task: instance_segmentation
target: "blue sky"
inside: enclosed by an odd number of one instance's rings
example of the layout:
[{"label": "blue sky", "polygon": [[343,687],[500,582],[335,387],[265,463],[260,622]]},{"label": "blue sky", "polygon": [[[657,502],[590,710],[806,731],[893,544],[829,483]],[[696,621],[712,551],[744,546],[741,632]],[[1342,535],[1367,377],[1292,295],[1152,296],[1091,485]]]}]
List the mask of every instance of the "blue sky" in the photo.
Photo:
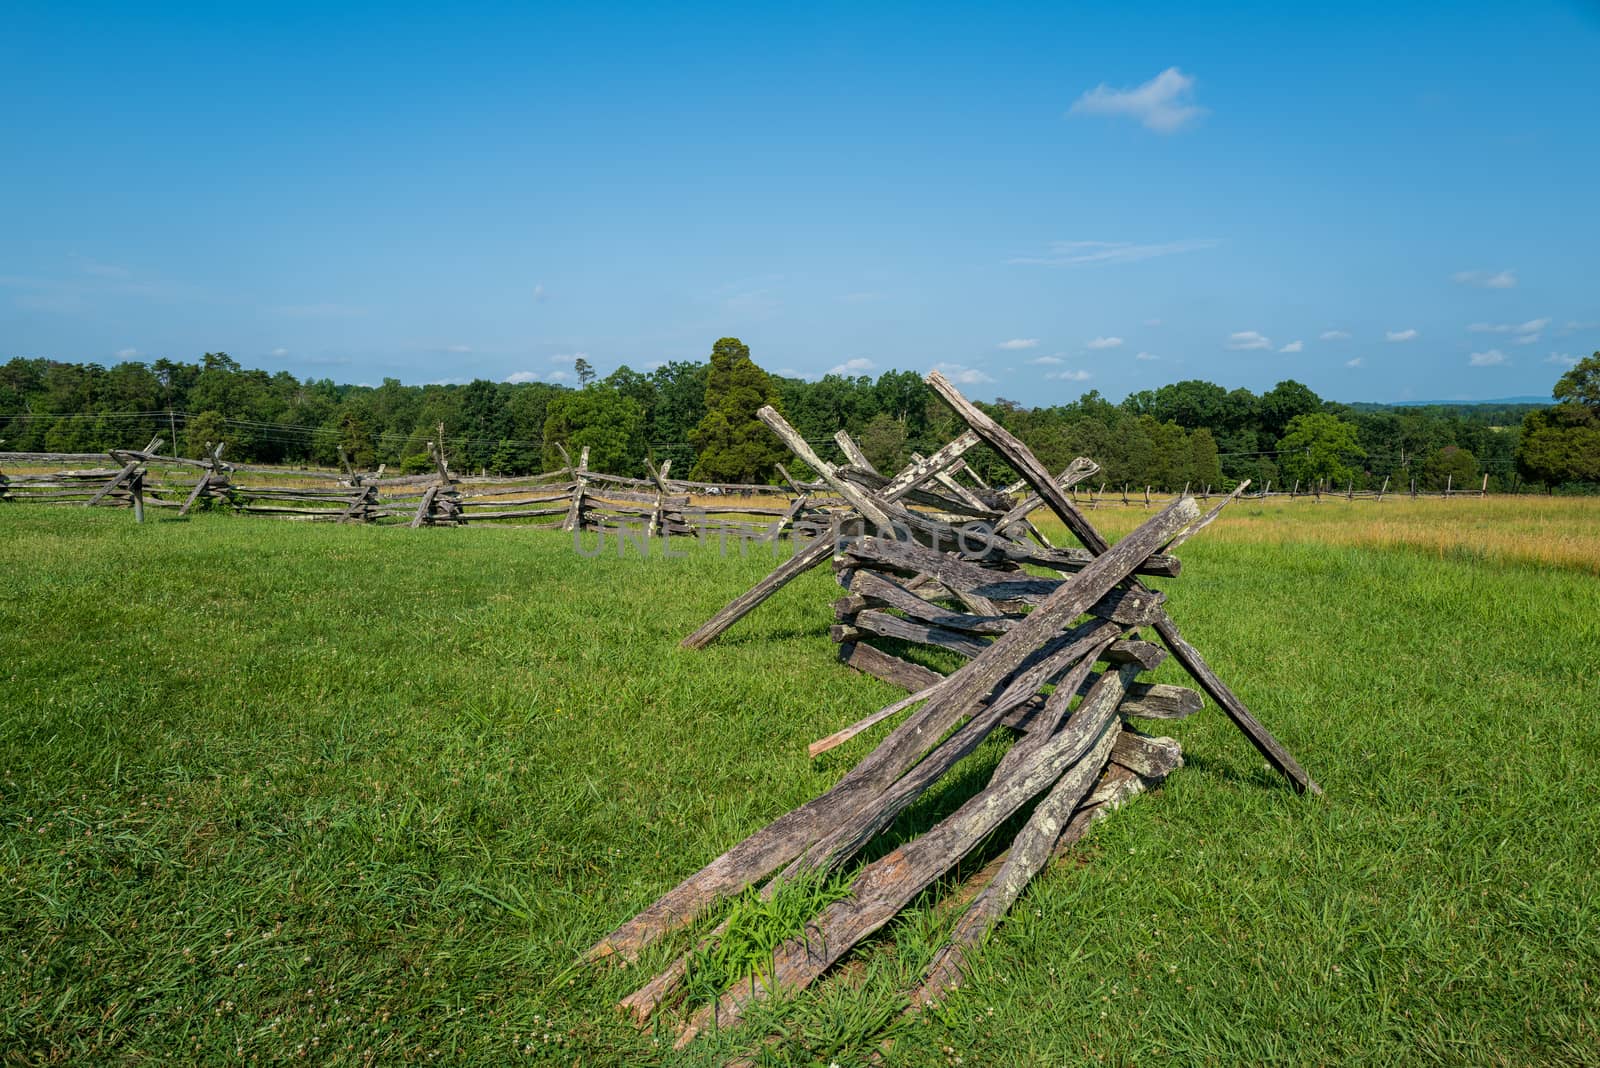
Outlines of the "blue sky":
[{"label": "blue sky", "polygon": [[1600,4],[1104,5],[685,7],[670,6],[10,4],[0,44],[0,205],[0,354],[109,362],[225,350],[245,364],[350,382],[562,378],[580,353],[600,370],[705,357],[716,337],[739,335],[766,369],[802,375],[943,367],[975,395],[1044,405],[1197,377],[1260,390],[1290,376],[1342,401],[1544,395],[1569,362],[1600,347],[1600,79]]}]

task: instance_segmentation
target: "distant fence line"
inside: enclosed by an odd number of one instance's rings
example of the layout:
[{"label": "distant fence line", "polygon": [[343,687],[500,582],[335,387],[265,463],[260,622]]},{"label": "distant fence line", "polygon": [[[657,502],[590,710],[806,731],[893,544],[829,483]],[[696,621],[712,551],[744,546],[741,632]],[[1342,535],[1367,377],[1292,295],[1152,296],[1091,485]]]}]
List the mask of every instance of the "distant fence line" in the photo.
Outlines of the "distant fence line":
[{"label": "distant fence line", "polygon": [[[1404,489],[1390,490],[1391,479],[1386,478],[1378,489],[1356,489],[1351,481],[1342,489],[1329,480],[1320,479],[1304,484],[1296,480],[1288,490],[1274,489],[1270,479],[1259,492],[1239,493],[1239,499],[1263,500],[1268,498],[1321,500],[1330,499],[1381,501],[1397,497],[1416,498],[1480,498],[1488,496],[1489,475],[1485,473],[1478,487],[1454,487],[1453,476],[1448,476],[1443,490],[1420,490],[1414,477]],[[1109,492],[1103,481],[1098,488],[1073,487],[1071,493],[1074,501],[1095,508],[1105,505],[1150,507],[1169,503],[1174,497],[1189,494],[1193,485],[1187,482],[1180,494],[1171,494],[1163,490],[1152,495],[1152,486],[1139,487],[1124,483],[1119,491],[1113,487]],[[1212,497],[1212,487],[1207,485],[1192,492],[1202,502]]]},{"label": "distant fence line", "polygon": [[[432,473],[386,477],[382,465],[374,472],[357,472],[345,458],[343,471],[227,464],[220,444],[198,459],[160,454],[161,438],[141,450],[113,449],[105,453],[0,453],[0,501],[128,507],[142,523],[146,508],[173,509],[182,517],[199,505],[288,520],[352,523],[407,523],[411,528],[514,520],[532,528],[624,534],[717,536],[766,541],[794,534],[811,535],[837,522],[848,509],[823,483],[799,480],[779,465],[785,484],[722,484],[670,478],[670,459],[658,467],[646,460],[648,480],[589,471],[587,447],[575,462],[563,445],[555,446],[565,463],[558,470],[521,477],[456,475],[432,442],[428,444]],[[1420,491],[1414,478],[1403,491],[1390,492],[1389,478],[1377,490],[1334,486],[1326,480],[1243,493],[1245,499],[1382,501],[1396,497],[1486,497],[1488,475],[1476,488],[1456,488],[1450,479],[1442,491]],[[1208,502],[1214,487],[1185,485],[1180,493],[1124,483],[1120,489],[1080,484],[1070,490],[1075,503],[1088,507],[1159,507],[1186,493]],[[96,464],[98,466],[8,475],[6,467]],[[783,502],[771,504],[746,500],[752,496]]]},{"label": "distant fence line", "polygon": [[[182,517],[200,505],[290,520],[353,523],[406,523],[414,527],[517,520],[532,528],[679,535],[731,535],[766,539],[827,525],[845,502],[816,493],[819,485],[790,480],[788,485],[723,484],[670,479],[670,459],[658,467],[647,462],[650,479],[637,479],[588,470],[589,449],[582,449],[576,461],[558,444],[565,465],[554,471],[522,477],[470,476],[453,473],[433,443],[428,443],[433,473],[386,477],[382,466],[375,472],[357,472],[346,462],[343,472],[228,464],[219,444],[199,459],[160,454],[160,437],[142,449],[114,449],[105,454],[0,452],[0,501],[131,508],[141,523],[147,508],[172,509]],[[97,464],[93,467],[8,473],[5,468]],[[748,500],[757,496],[784,498],[781,508]],[[690,505],[693,496],[723,498],[699,508]]]}]

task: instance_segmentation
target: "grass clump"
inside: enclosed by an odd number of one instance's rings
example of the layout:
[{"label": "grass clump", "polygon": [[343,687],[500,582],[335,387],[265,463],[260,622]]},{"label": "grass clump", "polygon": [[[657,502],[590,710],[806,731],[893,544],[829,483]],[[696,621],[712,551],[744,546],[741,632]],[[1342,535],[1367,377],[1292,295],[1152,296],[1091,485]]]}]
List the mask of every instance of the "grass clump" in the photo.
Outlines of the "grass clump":
[{"label": "grass clump", "polygon": [[685,989],[691,1004],[712,1001],[736,984],[770,981],[775,950],[789,939],[807,937],[806,924],[829,905],[850,895],[850,881],[844,873],[807,869],[779,882],[769,896],[752,887],[736,897],[726,912],[726,931],[691,954],[685,969]]}]

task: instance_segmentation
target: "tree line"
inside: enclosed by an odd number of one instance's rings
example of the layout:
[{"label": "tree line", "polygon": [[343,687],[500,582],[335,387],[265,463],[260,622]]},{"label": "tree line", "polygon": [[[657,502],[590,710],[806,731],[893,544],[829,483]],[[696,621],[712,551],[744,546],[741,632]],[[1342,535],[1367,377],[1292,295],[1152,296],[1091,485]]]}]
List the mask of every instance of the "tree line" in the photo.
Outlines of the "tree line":
[{"label": "tree line", "polygon": [[[829,375],[812,382],[763,372],[736,337],[717,340],[706,362],[671,361],[641,372],[624,365],[602,379],[580,359],[577,388],[538,382],[408,386],[391,377],[374,387],[244,368],[226,353],[207,353],[194,363],[164,359],[104,365],[18,357],[0,366],[0,450],[90,452],[141,444],[156,432],[193,456],[209,441],[225,441],[234,461],[331,465],[343,454],[363,469],[428,470],[427,443],[440,437],[455,469],[516,476],[560,466],[558,443],[574,450],[588,446],[593,470],[641,476],[645,459],[673,459],[675,473],[713,482],[768,482],[788,453],[754,416],[762,404],[773,404],[808,440],[824,445],[840,427],[853,434],[874,464],[887,471],[940,446],[963,429],[914,371],[889,371],[874,377]],[[1600,353],[1581,361],[1556,385],[1554,405],[1352,405],[1324,400],[1303,384],[1289,379],[1262,393],[1192,379],[1134,393],[1116,404],[1092,390],[1068,404],[1031,407],[1003,397],[982,406],[1056,470],[1080,454],[1101,462],[1105,483],[1168,490],[1238,482],[1376,487],[1387,477],[1394,489],[1478,485],[1486,472],[1492,491],[1523,484],[1554,489],[1600,489],[1600,359]],[[1002,481],[1010,475],[998,458],[980,449],[971,459],[981,474]]]}]

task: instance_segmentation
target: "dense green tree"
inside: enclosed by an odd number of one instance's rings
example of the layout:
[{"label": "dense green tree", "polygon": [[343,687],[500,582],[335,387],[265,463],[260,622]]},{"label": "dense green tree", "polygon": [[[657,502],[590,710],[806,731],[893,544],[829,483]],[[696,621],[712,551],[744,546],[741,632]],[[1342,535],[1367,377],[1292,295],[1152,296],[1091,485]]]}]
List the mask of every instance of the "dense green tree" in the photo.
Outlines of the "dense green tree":
[{"label": "dense green tree", "polygon": [[1454,445],[1448,445],[1437,450],[1427,458],[1422,468],[1422,485],[1431,490],[1477,488],[1480,471],[1478,462],[1471,452]]},{"label": "dense green tree", "polygon": [[1308,387],[1293,380],[1286,380],[1279,383],[1271,390],[1261,396],[1258,408],[1261,429],[1270,437],[1277,438],[1288,432],[1289,425],[1296,417],[1319,411],[1322,405],[1320,398]]},{"label": "dense green tree", "polygon": [[1516,461],[1519,472],[1525,479],[1552,487],[1570,484],[1600,484],[1600,415],[1584,404],[1564,403],[1550,408],[1528,413],[1524,420]]},{"label": "dense green tree", "polygon": [[590,448],[589,469],[606,473],[634,476],[643,475],[645,413],[637,401],[605,387],[594,386],[577,391],[565,391],[548,401],[544,426],[545,462],[547,469],[561,465],[557,444],[565,446],[575,463],[583,446]]},{"label": "dense green tree", "polygon": [[1560,377],[1552,392],[1557,401],[1579,404],[1600,415],[1600,350],[1579,362]]},{"label": "dense green tree", "polygon": [[691,477],[705,482],[752,483],[769,479],[775,464],[789,455],[788,451],[757,416],[757,410],[766,405],[780,407],[779,395],[768,376],[750,359],[748,347],[736,338],[721,338],[712,349],[706,392],[706,414],[690,438],[698,453]]},{"label": "dense green tree", "polygon": [[881,412],[870,420],[861,433],[859,443],[861,449],[871,463],[881,472],[888,474],[899,471],[908,461],[907,435],[904,424],[887,412]]},{"label": "dense green tree", "polygon": [[1285,476],[1308,484],[1324,478],[1337,486],[1354,477],[1353,462],[1364,457],[1355,426],[1327,413],[1314,412],[1298,415],[1291,420],[1279,445],[1279,464]]}]

